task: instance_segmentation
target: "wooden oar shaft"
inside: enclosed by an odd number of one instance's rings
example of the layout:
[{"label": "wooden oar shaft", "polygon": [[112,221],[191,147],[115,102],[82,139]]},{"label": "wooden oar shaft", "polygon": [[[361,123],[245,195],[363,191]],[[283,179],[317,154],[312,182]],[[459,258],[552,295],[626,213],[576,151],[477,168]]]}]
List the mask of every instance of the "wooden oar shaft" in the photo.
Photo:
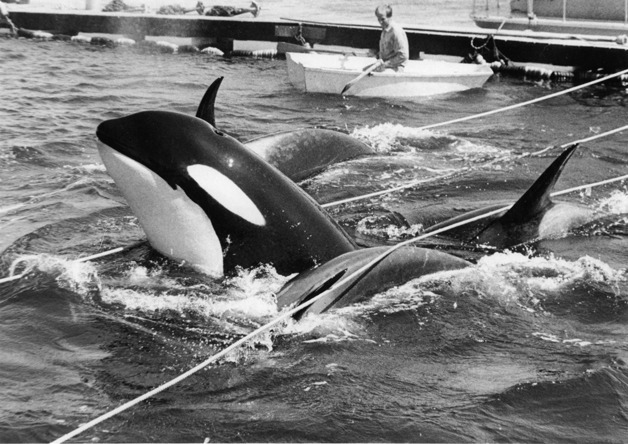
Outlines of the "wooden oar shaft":
[{"label": "wooden oar shaft", "polygon": [[383,62],[379,59],[378,61],[374,63],[367,68],[358,76],[352,80],[347,83],[344,87],[341,93],[341,95],[343,95],[355,84],[368,75],[373,71],[379,67]]}]

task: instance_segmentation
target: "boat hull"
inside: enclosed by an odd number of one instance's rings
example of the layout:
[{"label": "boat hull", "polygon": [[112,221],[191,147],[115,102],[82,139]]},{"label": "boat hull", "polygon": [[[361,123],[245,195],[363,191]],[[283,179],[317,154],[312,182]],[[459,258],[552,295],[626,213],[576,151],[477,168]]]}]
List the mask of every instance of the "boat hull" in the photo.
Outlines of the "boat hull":
[{"label": "boat hull", "polygon": [[[533,12],[538,17],[551,17],[558,18],[606,21],[626,21],[626,7],[625,0],[568,0],[565,4],[559,0],[534,0],[533,5]],[[527,14],[528,10],[528,0],[510,0],[510,8],[512,14]]]},{"label": "boat hull", "polygon": [[[482,16],[473,14],[474,21],[479,27],[506,30],[545,32],[553,33],[587,35],[620,37],[628,33],[628,2],[624,0],[599,0],[595,1],[587,0],[535,0],[531,2],[527,0],[510,0],[510,15],[506,17],[499,14]],[[624,43],[620,38],[617,43]]]},{"label": "boat hull", "polygon": [[530,31],[569,34],[603,36],[616,37],[623,35],[628,34],[628,24],[616,22],[587,20],[569,20],[547,19],[537,17],[531,20],[526,17],[474,17],[474,21],[478,27],[489,29],[498,29],[520,31]]},{"label": "boat hull", "polygon": [[[421,97],[460,91],[481,87],[493,73],[490,66],[426,60],[418,61],[412,60],[408,62],[403,74],[388,70],[365,77],[351,87],[345,94],[363,97],[397,97],[406,98]],[[341,94],[346,84],[361,74],[363,68],[375,62],[374,58],[338,55],[286,53],[288,75],[291,82],[297,89],[311,93]]]}]

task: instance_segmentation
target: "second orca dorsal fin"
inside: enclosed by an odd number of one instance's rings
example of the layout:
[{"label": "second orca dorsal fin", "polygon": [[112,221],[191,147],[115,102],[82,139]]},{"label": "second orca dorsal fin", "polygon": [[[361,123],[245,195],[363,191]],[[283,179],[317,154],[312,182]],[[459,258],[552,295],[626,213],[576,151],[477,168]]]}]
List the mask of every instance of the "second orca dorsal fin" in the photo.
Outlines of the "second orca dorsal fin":
[{"label": "second orca dorsal fin", "polygon": [[551,203],[551,193],[566,164],[578,146],[577,143],[570,146],[550,165],[524,194],[504,215],[500,220],[503,224],[518,223],[529,220],[547,208]]},{"label": "second orca dorsal fin", "polygon": [[199,105],[195,116],[209,123],[216,129],[215,118],[215,102],[218,90],[224,77],[219,77],[209,86],[202,99]]}]

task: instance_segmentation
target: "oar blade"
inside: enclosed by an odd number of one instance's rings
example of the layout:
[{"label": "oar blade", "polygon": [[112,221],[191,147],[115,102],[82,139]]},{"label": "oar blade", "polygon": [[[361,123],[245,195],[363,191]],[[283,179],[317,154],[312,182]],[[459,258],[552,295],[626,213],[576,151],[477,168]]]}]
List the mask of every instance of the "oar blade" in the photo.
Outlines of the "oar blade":
[{"label": "oar blade", "polygon": [[379,59],[377,62],[365,68],[363,72],[358,76],[347,83],[341,91],[341,95],[343,95],[355,84],[368,75],[380,66],[383,62]]},{"label": "oar blade", "polygon": [[343,95],[350,89],[353,84],[352,82],[348,82],[343,88],[341,92],[341,95]]}]

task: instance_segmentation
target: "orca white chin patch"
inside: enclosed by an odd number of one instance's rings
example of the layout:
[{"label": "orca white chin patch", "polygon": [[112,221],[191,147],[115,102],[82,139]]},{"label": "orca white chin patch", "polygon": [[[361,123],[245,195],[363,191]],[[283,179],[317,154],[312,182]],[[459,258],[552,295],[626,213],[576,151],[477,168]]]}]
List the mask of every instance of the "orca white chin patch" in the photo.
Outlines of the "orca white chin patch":
[{"label": "orca white chin patch", "polygon": [[188,174],[215,200],[232,213],[255,225],[260,226],[266,225],[266,220],[258,208],[239,186],[219,171],[206,165],[196,164],[187,167]]},{"label": "orca white chin patch", "polygon": [[147,236],[152,247],[169,258],[180,261],[184,261],[190,266],[212,276],[223,276],[224,266],[221,244],[210,220],[203,210],[195,203],[179,188],[173,190],[161,177],[145,166],[98,141],[99,154],[109,173],[124,196]]}]

